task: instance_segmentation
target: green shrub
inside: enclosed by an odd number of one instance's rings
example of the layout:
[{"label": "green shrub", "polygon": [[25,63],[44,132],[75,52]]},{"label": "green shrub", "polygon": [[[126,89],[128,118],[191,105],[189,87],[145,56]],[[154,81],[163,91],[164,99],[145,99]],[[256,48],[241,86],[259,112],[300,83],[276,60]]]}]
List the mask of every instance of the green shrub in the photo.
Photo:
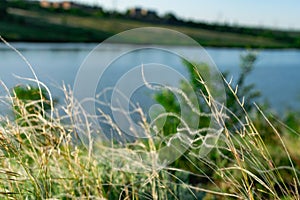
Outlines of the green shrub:
[{"label": "green shrub", "polygon": [[38,87],[28,86],[20,86],[22,85],[14,87],[12,93],[15,100],[13,108],[16,120],[23,118],[23,116],[29,115],[33,116],[38,115],[44,115],[45,112],[50,110],[51,107],[49,98],[46,90],[45,89],[41,89],[41,91]]}]

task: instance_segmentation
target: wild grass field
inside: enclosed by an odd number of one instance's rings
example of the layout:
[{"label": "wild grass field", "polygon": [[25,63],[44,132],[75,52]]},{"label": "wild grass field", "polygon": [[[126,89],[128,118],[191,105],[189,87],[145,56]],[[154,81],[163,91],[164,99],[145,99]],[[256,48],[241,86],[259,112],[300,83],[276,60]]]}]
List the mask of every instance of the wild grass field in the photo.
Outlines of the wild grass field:
[{"label": "wild grass field", "polygon": [[[32,83],[9,88],[1,81],[1,87],[7,92],[1,95],[1,104],[10,108],[12,114],[1,115],[0,138],[0,193],[1,199],[252,199],[300,199],[299,191],[300,187],[299,174],[300,162],[299,139],[299,114],[290,112],[285,117],[277,116],[266,109],[251,102],[258,94],[253,86],[245,85],[244,80],[254,67],[255,55],[250,53],[242,56],[241,73],[238,79],[239,87],[230,82],[224,72],[224,84],[226,88],[227,102],[224,106],[212,96],[206,84],[201,78],[196,64],[186,63],[190,73],[190,83],[196,92],[201,109],[196,110],[192,103],[183,109],[198,116],[201,120],[196,129],[191,129],[187,126],[178,126],[189,119],[181,118],[174,97],[171,93],[175,93],[186,101],[194,102],[184,84],[176,90],[166,91],[157,94],[156,99],[167,111],[156,117],[157,122],[162,117],[167,116],[167,120],[162,130],[156,130],[153,123],[149,123],[141,109],[137,107],[136,112],[140,117],[138,122],[146,135],[152,135],[153,131],[158,136],[128,141],[118,126],[107,113],[99,111],[100,119],[114,131],[119,133],[119,140],[103,140],[94,136],[97,130],[93,127],[96,116],[89,115],[75,98],[69,86],[61,86],[65,96],[62,103],[56,105],[46,85],[36,79],[26,79]],[[169,145],[172,140],[187,148],[179,158],[167,165],[160,163],[159,149]],[[209,141],[204,138],[208,134],[218,134],[218,140]],[[194,136],[189,138],[178,137],[178,132]],[[201,152],[203,145],[210,150],[206,153]],[[213,120],[214,126],[208,127]],[[34,72],[29,63],[29,68]]]}]

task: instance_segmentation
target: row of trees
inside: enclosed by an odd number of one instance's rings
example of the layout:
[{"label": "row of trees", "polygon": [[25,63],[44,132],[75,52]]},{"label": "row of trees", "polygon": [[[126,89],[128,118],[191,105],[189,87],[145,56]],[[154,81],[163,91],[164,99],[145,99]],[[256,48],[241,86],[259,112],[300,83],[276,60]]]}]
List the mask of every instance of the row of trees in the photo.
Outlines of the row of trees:
[{"label": "row of trees", "polygon": [[1,0],[0,9],[0,19],[4,18],[6,16],[7,10],[6,12],[7,5],[7,1],[5,0]]}]

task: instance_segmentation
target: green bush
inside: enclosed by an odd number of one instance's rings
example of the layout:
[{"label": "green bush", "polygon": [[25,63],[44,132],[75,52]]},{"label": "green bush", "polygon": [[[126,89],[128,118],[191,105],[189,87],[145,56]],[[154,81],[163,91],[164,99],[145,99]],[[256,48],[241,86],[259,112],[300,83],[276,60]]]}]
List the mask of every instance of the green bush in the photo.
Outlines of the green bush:
[{"label": "green bush", "polygon": [[[39,115],[45,116],[45,112],[50,111],[51,107],[51,103],[48,95],[46,90],[45,89],[41,89],[41,91],[38,87],[30,86],[24,86],[20,85],[15,87],[14,87],[12,91],[12,94],[14,98],[13,110],[14,110],[15,119],[24,125],[28,125],[28,121],[30,121],[35,118]],[[30,119],[25,120],[24,117],[26,116],[30,116]]]}]

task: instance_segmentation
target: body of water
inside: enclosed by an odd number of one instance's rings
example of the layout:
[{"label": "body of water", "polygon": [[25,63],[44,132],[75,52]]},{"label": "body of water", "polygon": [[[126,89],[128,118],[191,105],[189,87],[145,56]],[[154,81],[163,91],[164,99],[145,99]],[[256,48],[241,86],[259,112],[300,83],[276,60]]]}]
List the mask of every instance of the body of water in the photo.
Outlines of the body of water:
[{"label": "body of water", "polygon": [[[247,83],[255,83],[257,90],[261,91],[262,95],[261,101],[268,101],[275,110],[282,111],[287,108],[294,109],[300,109],[300,50],[263,50],[258,52],[258,59],[255,65],[255,69],[246,80]],[[67,43],[56,44],[54,43],[12,43],[28,60],[32,65],[39,79],[47,84],[53,92],[53,95],[59,98],[62,94],[58,88],[64,83],[73,86],[74,81],[78,70],[86,57],[97,44]],[[140,64],[140,60],[135,58],[143,57],[145,53],[149,62],[153,59],[157,62],[172,67],[186,76],[187,72],[183,66],[181,59],[172,56],[167,53],[162,53],[159,51],[150,51],[144,52],[136,51],[123,58],[121,62],[114,62],[115,67],[107,71],[103,80],[107,79],[111,83],[113,79],[118,80],[123,74],[123,72]],[[10,88],[22,82],[13,75],[33,78],[32,73],[20,56],[15,52],[3,44],[0,44],[0,79]],[[240,56],[246,50],[240,49],[216,48],[206,48],[209,55],[216,64],[220,71],[229,71],[234,81],[239,72]],[[106,46],[99,51],[98,54],[104,57],[117,52],[128,46],[124,44],[112,44]],[[182,48],[193,53],[193,47],[168,47],[168,49],[173,48]],[[5,93],[4,89],[0,88],[0,96]]]}]

